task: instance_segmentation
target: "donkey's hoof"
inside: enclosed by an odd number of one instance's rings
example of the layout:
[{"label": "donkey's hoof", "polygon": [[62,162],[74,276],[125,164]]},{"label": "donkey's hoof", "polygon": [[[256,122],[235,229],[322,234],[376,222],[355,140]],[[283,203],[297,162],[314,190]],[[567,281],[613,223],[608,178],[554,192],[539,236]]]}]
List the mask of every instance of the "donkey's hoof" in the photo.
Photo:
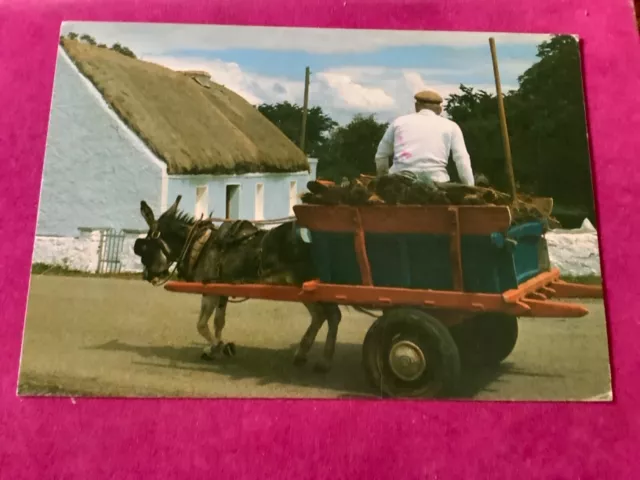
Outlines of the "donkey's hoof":
[{"label": "donkey's hoof", "polygon": [[221,346],[215,346],[215,347],[210,345],[204,348],[201,355],[201,359],[209,361],[212,361],[219,357]]},{"label": "donkey's hoof", "polygon": [[328,373],[331,369],[331,365],[326,362],[322,361],[319,361],[314,365],[313,370],[314,372],[324,374],[324,373]]},{"label": "donkey's hoof", "polygon": [[222,350],[223,354],[228,357],[234,357],[236,354],[236,347],[234,343],[230,342],[225,344]]},{"label": "donkey's hoof", "polygon": [[307,364],[307,357],[301,356],[295,356],[293,361],[293,365],[299,367],[301,367]]},{"label": "donkey's hoof", "polygon": [[203,351],[200,356],[201,359],[207,361],[213,361],[214,359],[214,358],[211,354],[204,351]]}]

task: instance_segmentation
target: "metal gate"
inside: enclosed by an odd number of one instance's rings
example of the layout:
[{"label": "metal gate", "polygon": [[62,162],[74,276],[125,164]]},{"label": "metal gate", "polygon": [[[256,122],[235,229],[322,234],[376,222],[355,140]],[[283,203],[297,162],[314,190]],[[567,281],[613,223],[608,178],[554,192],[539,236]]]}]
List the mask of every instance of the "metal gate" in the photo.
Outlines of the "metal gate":
[{"label": "metal gate", "polygon": [[114,229],[106,229],[99,232],[101,233],[98,256],[98,264],[96,273],[101,274],[109,273],[107,274],[120,273],[121,269],[120,253],[122,252],[125,235],[125,232],[118,232]]}]

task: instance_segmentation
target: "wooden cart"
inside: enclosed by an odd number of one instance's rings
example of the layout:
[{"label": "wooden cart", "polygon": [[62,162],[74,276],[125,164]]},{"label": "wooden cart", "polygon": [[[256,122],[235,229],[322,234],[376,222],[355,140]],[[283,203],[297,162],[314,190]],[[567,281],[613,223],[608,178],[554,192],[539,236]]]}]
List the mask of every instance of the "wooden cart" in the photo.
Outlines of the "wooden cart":
[{"label": "wooden cart", "polygon": [[582,317],[589,312],[583,305],[558,300],[565,298],[602,298],[602,287],[567,283],[560,278],[560,272],[550,264],[545,237],[545,222],[532,222],[513,227],[509,208],[497,206],[337,206],[297,205],[294,210],[301,233],[310,242],[317,278],[298,287],[237,284],[205,284],[169,282],[164,286],[168,291],[198,294],[205,293],[235,297],[297,302],[326,302],[379,309],[383,313],[371,325],[363,342],[362,359],[365,373],[375,389],[385,396],[431,397],[455,390],[463,367],[471,362],[497,365],[512,352],[518,337],[517,317]]}]

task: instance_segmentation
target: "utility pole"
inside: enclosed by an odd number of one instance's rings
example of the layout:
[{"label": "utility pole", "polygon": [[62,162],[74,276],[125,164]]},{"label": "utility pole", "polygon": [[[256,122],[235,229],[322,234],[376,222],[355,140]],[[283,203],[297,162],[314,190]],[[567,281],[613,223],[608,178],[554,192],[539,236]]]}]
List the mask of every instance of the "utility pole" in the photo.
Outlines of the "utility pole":
[{"label": "utility pole", "polygon": [[504,148],[506,173],[509,181],[511,198],[514,203],[517,199],[517,195],[514,175],[509,137],[504,107],[496,49],[495,39],[492,36],[489,40],[491,51],[496,88],[497,97],[503,147]]},{"label": "utility pole", "polygon": [[308,109],[308,101],[310,78],[310,68],[306,66],[305,75],[304,102],[303,105],[302,120],[300,142],[300,149],[306,154],[305,150],[306,136],[307,117]]}]

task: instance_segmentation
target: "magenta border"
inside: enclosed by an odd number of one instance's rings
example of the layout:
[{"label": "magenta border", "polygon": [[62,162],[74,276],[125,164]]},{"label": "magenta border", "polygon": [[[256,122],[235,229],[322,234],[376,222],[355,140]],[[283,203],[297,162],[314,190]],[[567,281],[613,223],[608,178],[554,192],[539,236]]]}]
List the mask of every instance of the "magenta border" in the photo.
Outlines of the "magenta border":
[{"label": "magenta border", "polygon": [[[636,459],[640,436],[640,418],[635,408],[640,397],[637,306],[640,260],[635,246],[640,235],[640,224],[633,217],[640,188],[640,172],[636,158],[640,149],[640,51],[630,0],[395,0],[172,0],[65,0],[0,0],[0,213],[0,253],[1,260],[0,291],[0,477],[9,479],[30,478],[234,478],[438,478],[537,478],[606,479],[640,478],[640,463]],[[62,20],[137,21],[371,28],[576,33],[582,37],[588,107],[612,347],[615,402],[611,404],[535,403],[480,403],[295,400],[130,400],[17,398],[15,393],[28,281],[59,26]]]}]

